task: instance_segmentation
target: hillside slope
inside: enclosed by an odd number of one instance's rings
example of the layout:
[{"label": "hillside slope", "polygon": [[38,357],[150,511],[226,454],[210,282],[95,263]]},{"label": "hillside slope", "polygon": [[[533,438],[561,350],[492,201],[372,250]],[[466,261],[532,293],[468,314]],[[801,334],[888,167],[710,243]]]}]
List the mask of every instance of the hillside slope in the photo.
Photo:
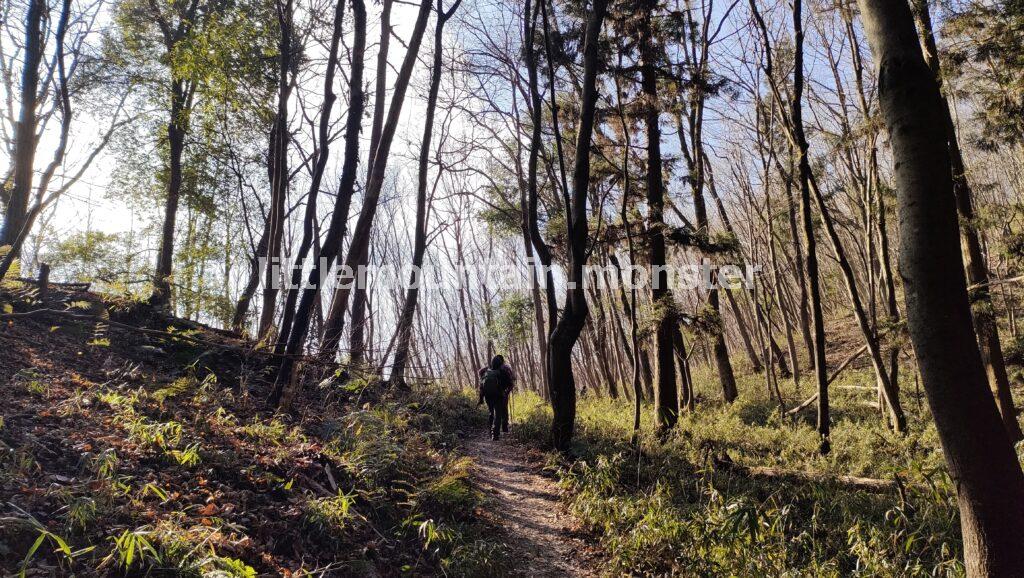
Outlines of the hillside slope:
[{"label": "hillside slope", "polygon": [[271,413],[264,403],[268,386],[262,379],[270,361],[238,336],[167,317],[140,304],[113,301],[78,290],[51,291],[44,305],[29,286],[8,284],[0,295],[0,381],[5,387],[0,402],[0,572],[33,575],[204,575],[237,576],[269,575],[382,576],[475,575],[491,571],[501,561],[502,545],[485,539],[490,532],[481,515],[482,495],[470,478],[471,461],[452,452],[458,430],[480,416],[463,396],[429,392],[391,399],[364,382],[309,384],[288,413]]}]

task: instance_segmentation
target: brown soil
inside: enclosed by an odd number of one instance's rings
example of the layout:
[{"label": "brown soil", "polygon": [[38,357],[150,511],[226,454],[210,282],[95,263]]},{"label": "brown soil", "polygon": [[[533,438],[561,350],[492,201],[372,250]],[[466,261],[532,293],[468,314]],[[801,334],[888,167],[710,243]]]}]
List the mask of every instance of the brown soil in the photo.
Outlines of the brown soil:
[{"label": "brown soil", "polygon": [[495,443],[481,433],[465,442],[465,452],[475,460],[477,481],[488,496],[494,520],[506,533],[506,542],[511,552],[513,575],[535,578],[598,577],[599,556],[591,537],[577,530],[573,519],[560,503],[557,484],[539,472],[539,466],[527,450],[507,438]]}]

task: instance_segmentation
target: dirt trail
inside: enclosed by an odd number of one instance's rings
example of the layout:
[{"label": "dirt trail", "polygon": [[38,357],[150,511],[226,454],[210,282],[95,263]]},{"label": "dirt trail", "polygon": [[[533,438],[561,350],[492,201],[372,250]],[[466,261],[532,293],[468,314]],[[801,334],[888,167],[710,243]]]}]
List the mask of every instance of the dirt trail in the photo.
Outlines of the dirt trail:
[{"label": "dirt trail", "polygon": [[573,530],[572,519],[560,503],[555,482],[537,473],[537,466],[532,464],[524,448],[507,439],[494,443],[482,433],[465,441],[465,450],[476,462],[475,476],[491,502],[490,510],[495,522],[502,526],[508,535],[504,539],[512,551],[513,571],[515,575],[550,578],[560,577],[599,577],[596,549]]}]

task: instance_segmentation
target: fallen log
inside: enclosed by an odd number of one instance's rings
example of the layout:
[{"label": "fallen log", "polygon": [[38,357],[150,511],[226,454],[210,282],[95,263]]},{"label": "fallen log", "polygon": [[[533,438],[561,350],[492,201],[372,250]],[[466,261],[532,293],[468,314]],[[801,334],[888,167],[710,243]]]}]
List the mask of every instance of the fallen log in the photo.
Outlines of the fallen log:
[{"label": "fallen log", "polygon": [[[46,284],[50,286],[69,289],[69,290],[82,291],[88,291],[91,287],[91,282],[60,282],[49,280],[47,278]],[[37,279],[22,277],[18,277],[17,281],[28,284],[37,286],[41,284],[41,279]]]},{"label": "fallen log", "polygon": [[887,493],[900,490],[901,483],[896,480],[891,480],[842,475],[833,475],[772,467],[746,466],[735,463],[727,456],[715,456],[712,461],[715,470],[753,478],[760,478],[802,483],[834,484],[862,491],[873,493]]},{"label": "fallen log", "polygon": [[787,411],[785,415],[792,416],[797,414],[804,409],[805,409],[815,403],[818,397],[817,392],[810,397],[805,400],[795,407]]},{"label": "fallen log", "polygon": [[[840,364],[826,381],[826,386],[832,383],[836,377],[859,357],[869,348],[865,344]],[[812,405],[818,399],[818,394],[816,393],[797,406],[787,411],[785,415],[790,416],[795,415],[804,409]]]}]

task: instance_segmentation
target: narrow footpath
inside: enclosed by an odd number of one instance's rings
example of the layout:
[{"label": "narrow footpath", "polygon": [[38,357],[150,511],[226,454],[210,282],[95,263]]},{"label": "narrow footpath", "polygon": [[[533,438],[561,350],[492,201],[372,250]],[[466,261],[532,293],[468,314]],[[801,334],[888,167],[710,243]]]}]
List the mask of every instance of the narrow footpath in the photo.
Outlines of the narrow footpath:
[{"label": "narrow footpath", "polygon": [[494,520],[506,530],[505,540],[512,552],[513,575],[520,576],[551,578],[576,577],[597,577],[599,562],[596,548],[582,534],[573,531],[573,519],[560,502],[556,482],[541,475],[530,461],[526,450],[508,438],[494,443],[481,432],[474,437],[464,441],[464,450],[476,463],[475,474],[478,482],[488,497]]}]

